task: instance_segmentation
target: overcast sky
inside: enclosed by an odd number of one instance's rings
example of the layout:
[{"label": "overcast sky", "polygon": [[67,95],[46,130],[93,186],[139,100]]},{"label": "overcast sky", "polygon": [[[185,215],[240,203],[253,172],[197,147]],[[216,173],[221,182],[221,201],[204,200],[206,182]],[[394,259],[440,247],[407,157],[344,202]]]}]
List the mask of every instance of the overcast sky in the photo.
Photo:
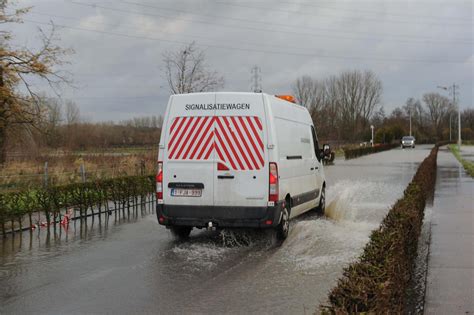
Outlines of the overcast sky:
[{"label": "overcast sky", "polygon": [[71,72],[76,87],[62,89],[62,97],[76,101],[83,116],[92,121],[127,119],[136,116],[163,114],[170,93],[163,77],[162,52],[178,49],[186,43],[193,41],[205,51],[209,66],[222,74],[226,81],[224,91],[250,91],[252,66],[257,65],[261,68],[263,91],[273,94],[291,93],[291,87],[297,77],[307,75],[322,79],[345,70],[366,69],[374,71],[384,84],[383,103],[386,113],[404,103],[408,97],[420,98],[424,93],[437,90],[435,86],[456,83],[460,86],[459,96],[462,108],[473,107],[473,1],[445,0],[393,1],[379,0],[290,0],[282,1],[260,0],[132,0],[98,1],[19,0],[16,7],[33,6],[31,12],[25,16],[25,23],[13,27],[16,45],[37,46],[37,27],[48,28],[45,24],[52,20],[57,25],[62,47],[74,49],[75,53],[68,58],[70,65],[64,67]]}]

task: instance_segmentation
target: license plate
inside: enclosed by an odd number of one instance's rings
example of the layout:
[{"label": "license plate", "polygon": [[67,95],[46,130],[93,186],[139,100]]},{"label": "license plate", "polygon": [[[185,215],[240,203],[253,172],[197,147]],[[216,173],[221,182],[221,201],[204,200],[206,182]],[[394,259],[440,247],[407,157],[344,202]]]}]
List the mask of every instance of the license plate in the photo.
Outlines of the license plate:
[{"label": "license plate", "polygon": [[202,193],[202,189],[188,189],[175,188],[171,189],[171,196],[182,197],[201,197]]}]

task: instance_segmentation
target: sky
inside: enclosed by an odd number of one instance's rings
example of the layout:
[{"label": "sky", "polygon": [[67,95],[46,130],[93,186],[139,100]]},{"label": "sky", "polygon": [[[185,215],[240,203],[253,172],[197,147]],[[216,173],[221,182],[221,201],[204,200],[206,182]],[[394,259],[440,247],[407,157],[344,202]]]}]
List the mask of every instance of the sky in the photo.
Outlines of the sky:
[{"label": "sky", "polygon": [[[67,64],[60,67],[69,72],[74,86],[63,86],[60,91],[61,98],[73,100],[79,107],[83,118],[89,121],[119,121],[134,117],[163,114],[170,94],[164,75],[163,53],[177,50],[193,40],[205,53],[208,66],[225,77],[224,91],[251,91],[251,68],[256,65],[260,67],[263,91],[272,94],[291,94],[292,86],[298,77],[306,74],[320,80],[347,70],[372,70],[383,83],[382,105],[388,114],[397,106],[402,106],[409,97],[421,98],[424,93],[436,91],[449,97],[449,93],[436,87],[458,84],[461,109],[473,107],[473,2],[461,0],[292,0],[239,0],[116,0],[112,1],[50,0],[17,0],[11,8],[32,7],[22,23],[8,25],[14,36],[13,46],[33,49],[38,47],[38,26],[48,32],[50,21],[56,25],[58,42],[63,48],[71,48],[75,52],[66,58]],[[52,91],[43,83],[34,81],[36,90],[52,95]]]}]

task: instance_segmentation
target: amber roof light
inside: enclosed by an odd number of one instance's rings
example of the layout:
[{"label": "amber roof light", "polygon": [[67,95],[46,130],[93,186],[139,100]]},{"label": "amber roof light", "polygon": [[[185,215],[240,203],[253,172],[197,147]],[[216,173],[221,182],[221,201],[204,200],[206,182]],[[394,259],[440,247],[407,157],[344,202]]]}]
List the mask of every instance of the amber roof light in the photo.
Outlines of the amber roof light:
[{"label": "amber roof light", "polygon": [[289,102],[291,102],[296,104],[296,102],[295,98],[291,95],[275,95],[275,97],[285,100]]}]

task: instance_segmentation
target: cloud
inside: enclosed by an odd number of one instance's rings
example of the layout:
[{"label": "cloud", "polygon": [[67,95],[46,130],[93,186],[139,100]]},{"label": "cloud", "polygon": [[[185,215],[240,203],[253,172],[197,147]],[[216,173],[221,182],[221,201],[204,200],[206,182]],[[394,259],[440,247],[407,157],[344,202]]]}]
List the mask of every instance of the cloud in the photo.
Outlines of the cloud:
[{"label": "cloud", "polygon": [[[70,59],[75,81],[79,89],[65,89],[63,95],[77,101],[83,113],[95,120],[123,119],[133,115],[154,115],[163,113],[169,96],[162,73],[162,53],[177,49],[185,43],[195,41],[205,51],[208,65],[223,74],[226,80],[225,90],[238,91],[250,91],[250,68],[258,64],[262,70],[263,90],[273,94],[291,91],[291,87],[296,77],[307,74],[320,79],[347,69],[367,69],[376,72],[384,84],[384,100],[387,112],[404,103],[408,97],[419,97],[424,93],[435,89],[436,85],[457,82],[461,85],[460,99],[463,104],[472,106],[473,66],[473,53],[472,2],[456,0],[456,6],[443,2],[351,1],[314,2],[306,0],[299,0],[294,3],[267,1],[234,1],[203,0],[199,1],[167,0],[158,2],[137,0],[135,5],[122,1],[80,2],[84,5],[57,0],[26,2],[34,5],[33,12],[46,13],[50,16],[31,15],[31,20],[47,22],[52,19],[56,24],[82,28],[90,31],[66,28],[60,29],[61,45],[72,48],[77,52]],[[35,23],[28,22],[13,29],[18,43],[34,43]]]}]

